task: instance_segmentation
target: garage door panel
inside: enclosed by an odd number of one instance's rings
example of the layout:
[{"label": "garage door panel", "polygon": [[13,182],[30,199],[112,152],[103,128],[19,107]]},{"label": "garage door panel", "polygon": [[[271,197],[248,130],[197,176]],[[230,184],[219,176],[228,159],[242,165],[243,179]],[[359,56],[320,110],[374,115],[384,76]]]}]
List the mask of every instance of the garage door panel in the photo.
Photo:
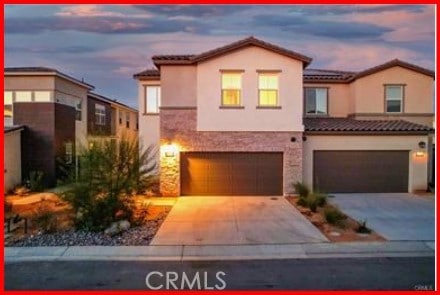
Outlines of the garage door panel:
[{"label": "garage door panel", "polygon": [[409,160],[409,155],[408,151],[315,151],[313,164],[314,172],[314,188],[326,192],[338,192],[342,193],[363,192],[408,192],[408,186]]},{"label": "garage door panel", "polygon": [[[282,153],[213,153],[188,152],[181,154],[181,191],[182,195],[281,195],[282,193],[282,168],[283,160]],[[190,183],[194,181],[198,182],[195,185]]]}]

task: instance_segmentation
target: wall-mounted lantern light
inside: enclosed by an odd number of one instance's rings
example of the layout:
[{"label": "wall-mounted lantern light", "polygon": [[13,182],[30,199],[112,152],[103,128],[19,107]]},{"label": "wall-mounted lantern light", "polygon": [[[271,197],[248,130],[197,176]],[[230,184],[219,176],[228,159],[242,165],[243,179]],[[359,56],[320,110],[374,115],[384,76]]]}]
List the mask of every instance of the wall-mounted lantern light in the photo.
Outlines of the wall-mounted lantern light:
[{"label": "wall-mounted lantern light", "polygon": [[424,157],[425,153],[423,151],[419,151],[415,153],[415,156],[418,157]]},{"label": "wall-mounted lantern light", "polygon": [[178,149],[176,145],[171,143],[170,143],[163,146],[163,150],[165,157],[173,157],[177,155]]},{"label": "wall-mounted lantern light", "polygon": [[426,143],[424,141],[420,141],[418,144],[419,148],[423,149],[426,148]]}]

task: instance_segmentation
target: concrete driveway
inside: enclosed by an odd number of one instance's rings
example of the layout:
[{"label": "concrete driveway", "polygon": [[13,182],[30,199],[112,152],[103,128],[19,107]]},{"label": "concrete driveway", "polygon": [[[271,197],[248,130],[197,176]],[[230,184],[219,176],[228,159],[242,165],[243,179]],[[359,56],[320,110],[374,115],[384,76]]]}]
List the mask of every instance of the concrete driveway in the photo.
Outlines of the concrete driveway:
[{"label": "concrete driveway", "polygon": [[367,226],[374,230],[388,240],[429,240],[433,241],[435,238],[435,196],[419,196],[407,193],[389,193],[387,194],[334,194],[335,197],[329,199],[331,203],[336,204],[344,213],[357,220],[367,220]]},{"label": "concrete driveway", "polygon": [[227,197],[180,197],[152,241],[151,245],[234,245],[257,244],[277,244],[319,242],[328,241],[325,236],[282,197],[271,198],[267,197],[229,196]]}]

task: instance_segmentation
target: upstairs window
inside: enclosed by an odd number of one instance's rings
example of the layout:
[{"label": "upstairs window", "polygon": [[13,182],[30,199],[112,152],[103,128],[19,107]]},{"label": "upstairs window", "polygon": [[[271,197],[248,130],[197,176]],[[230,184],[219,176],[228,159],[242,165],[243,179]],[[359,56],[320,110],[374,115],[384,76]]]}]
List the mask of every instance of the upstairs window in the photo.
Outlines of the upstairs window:
[{"label": "upstairs window", "polygon": [[105,106],[100,104],[95,104],[95,121],[96,125],[105,125],[106,119],[106,115]]},{"label": "upstairs window", "polygon": [[34,94],[34,101],[37,102],[50,102],[51,100],[51,92],[49,91],[35,91]]},{"label": "upstairs window", "polygon": [[13,113],[12,112],[12,107],[13,103],[12,92],[10,91],[5,91],[4,94],[4,117],[7,118],[12,118]]},{"label": "upstairs window", "polygon": [[122,125],[123,121],[123,112],[120,110],[118,111],[119,115],[119,125]]},{"label": "upstairs window", "polygon": [[385,111],[388,113],[399,113],[403,112],[403,104],[404,90],[404,86],[402,85],[385,85]]},{"label": "upstairs window", "polygon": [[76,105],[76,119],[77,121],[81,121],[82,119],[82,103],[80,100]]},{"label": "upstairs window", "polygon": [[306,115],[327,115],[328,111],[327,112],[328,104],[328,88],[305,88],[304,92],[305,94],[305,111]]},{"label": "upstairs window", "polygon": [[259,74],[258,78],[259,80],[259,106],[278,106],[278,74],[274,73],[266,73],[262,74]]},{"label": "upstairs window", "polygon": [[148,114],[158,114],[161,103],[161,91],[160,86],[149,85],[145,87],[145,113]]},{"label": "upstairs window", "polygon": [[126,128],[129,129],[130,127],[130,114],[128,111],[126,114]]},{"label": "upstairs window", "polygon": [[18,102],[31,102],[32,100],[32,92],[30,91],[16,91],[15,94],[15,101]]},{"label": "upstairs window", "polygon": [[241,81],[242,77],[241,73],[222,73],[222,93],[221,102],[222,106],[241,106],[241,91],[242,83]]}]

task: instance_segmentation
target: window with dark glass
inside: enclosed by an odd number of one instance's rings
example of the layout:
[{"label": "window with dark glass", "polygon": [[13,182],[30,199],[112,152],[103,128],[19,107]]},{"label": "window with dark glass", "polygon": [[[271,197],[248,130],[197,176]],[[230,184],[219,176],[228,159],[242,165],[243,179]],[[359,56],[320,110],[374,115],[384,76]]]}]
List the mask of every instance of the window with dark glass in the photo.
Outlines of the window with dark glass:
[{"label": "window with dark glass", "polygon": [[386,85],[385,88],[385,104],[386,112],[389,113],[399,113],[403,111],[402,107],[403,97],[403,85]]},{"label": "window with dark glass", "polygon": [[327,115],[328,95],[328,88],[305,88],[304,93],[305,91],[305,113],[308,115]]}]

